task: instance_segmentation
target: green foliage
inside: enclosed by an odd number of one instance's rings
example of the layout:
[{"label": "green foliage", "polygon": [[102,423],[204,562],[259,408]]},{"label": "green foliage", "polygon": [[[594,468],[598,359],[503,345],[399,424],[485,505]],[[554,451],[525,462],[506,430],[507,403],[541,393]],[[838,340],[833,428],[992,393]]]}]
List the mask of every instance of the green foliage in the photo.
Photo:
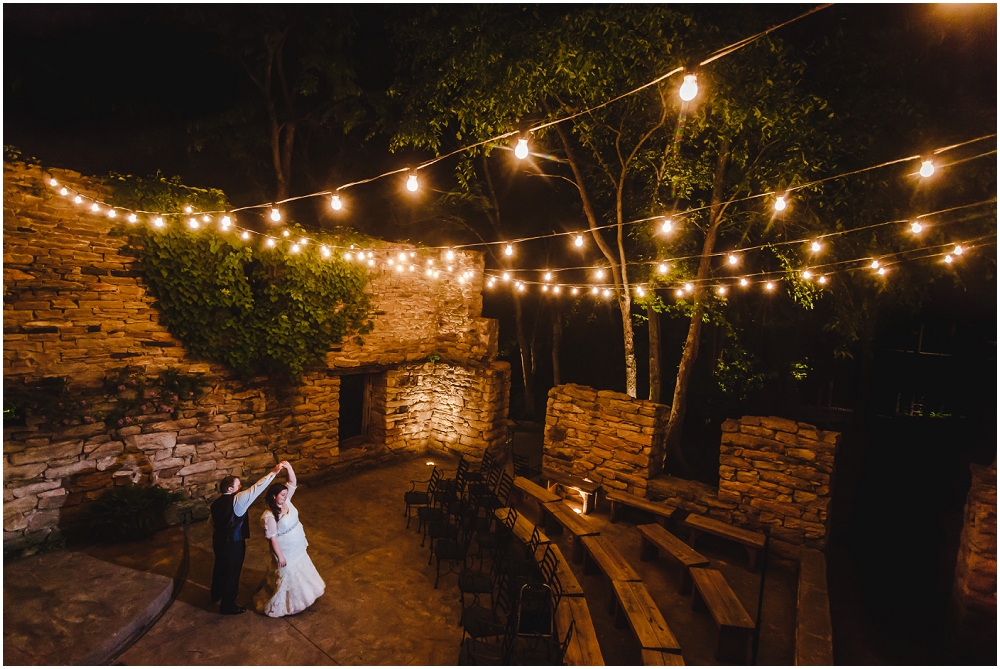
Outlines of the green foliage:
[{"label": "green foliage", "polygon": [[130,366],[112,371],[104,377],[105,400],[113,403],[103,418],[109,428],[116,429],[134,424],[139,416],[158,413],[175,413],[178,402],[194,401],[204,393],[204,374],[188,374],[175,369],[168,369],[161,376],[150,379],[141,368]]},{"label": "green foliage", "polygon": [[812,370],[808,358],[804,358],[804,359],[792,362],[790,368],[790,374],[793,379],[797,381],[803,381],[807,379]]},{"label": "green foliage", "polygon": [[429,362],[434,363],[440,362],[442,358],[439,354],[435,353],[431,353],[427,358],[428,363]]},{"label": "green foliage", "polygon": [[[310,233],[313,242],[295,255],[281,247],[259,251],[233,237],[224,237],[212,230],[192,230],[175,220],[164,229],[122,224],[121,231],[165,317],[166,326],[197,357],[227,364],[247,378],[266,372],[295,377],[325,356],[331,346],[350,334],[371,332],[369,296],[364,291],[370,276],[364,268],[344,261],[339,254],[322,255],[322,245],[341,246],[358,237],[347,232],[338,235]],[[219,191],[179,190],[175,181],[159,179],[154,181],[119,177],[113,181],[115,204],[126,207],[178,211],[187,203],[199,210],[219,210],[222,203]],[[303,232],[294,224],[287,229],[298,238]]]},{"label": "green foliage", "polygon": [[111,488],[105,491],[91,506],[89,524],[91,532],[99,539],[107,541],[131,541],[145,538],[166,525],[164,515],[167,508],[172,504],[184,498],[181,493],[171,492],[157,486],[141,486],[130,484]]}]

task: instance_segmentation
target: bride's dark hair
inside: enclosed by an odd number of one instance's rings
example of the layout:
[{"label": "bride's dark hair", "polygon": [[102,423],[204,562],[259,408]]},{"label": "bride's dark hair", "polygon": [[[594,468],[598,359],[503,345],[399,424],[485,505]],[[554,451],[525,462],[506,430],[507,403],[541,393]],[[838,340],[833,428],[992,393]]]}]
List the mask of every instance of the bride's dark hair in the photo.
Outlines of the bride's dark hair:
[{"label": "bride's dark hair", "polygon": [[272,512],[276,522],[280,516],[280,508],[276,500],[277,496],[283,491],[287,489],[287,486],[283,483],[275,483],[270,486],[267,491],[265,497],[265,504]]}]

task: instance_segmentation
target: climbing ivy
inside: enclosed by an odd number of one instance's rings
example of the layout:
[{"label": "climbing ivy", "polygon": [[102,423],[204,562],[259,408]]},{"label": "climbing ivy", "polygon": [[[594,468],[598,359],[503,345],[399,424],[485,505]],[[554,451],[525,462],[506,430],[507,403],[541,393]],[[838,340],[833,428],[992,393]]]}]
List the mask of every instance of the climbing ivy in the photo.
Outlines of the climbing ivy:
[{"label": "climbing ivy", "polygon": [[[365,268],[345,261],[337,252],[323,257],[321,245],[342,246],[363,241],[352,231],[324,234],[309,233],[312,241],[293,254],[282,243],[272,248],[259,248],[259,243],[243,242],[235,233],[223,234],[210,222],[193,231],[178,215],[162,229],[148,225],[121,223],[117,232],[127,238],[127,252],[137,257],[138,267],[161,308],[167,328],[197,357],[227,364],[246,378],[265,373],[295,377],[324,357],[331,347],[351,333],[364,334],[372,330],[369,295],[364,291],[370,276]],[[195,211],[217,211],[229,208],[221,191],[194,189],[158,175],[150,179],[112,174],[113,205],[149,211],[181,211],[188,205]],[[304,232],[295,224],[284,227],[292,240],[304,237]]]}]

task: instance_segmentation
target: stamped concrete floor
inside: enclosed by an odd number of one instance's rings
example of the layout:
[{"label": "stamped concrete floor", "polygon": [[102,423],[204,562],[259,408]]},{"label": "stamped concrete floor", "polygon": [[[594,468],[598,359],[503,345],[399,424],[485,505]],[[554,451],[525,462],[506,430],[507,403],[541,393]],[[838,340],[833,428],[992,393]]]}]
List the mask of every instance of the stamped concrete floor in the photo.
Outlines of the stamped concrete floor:
[{"label": "stamped concrete floor", "polygon": [[[424,462],[435,457],[439,465],[455,466],[436,455],[402,461],[316,487],[303,486],[295,498],[310,542],[309,553],[327,584],[327,592],[308,610],[295,616],[273,620],[252,612],[237,616],[220,616],[208,599],[212,561],[210,527],[207,523],[188,527],[191,549],[189,575],[175,602],[145,636],[119,658],[116,664],[252,664],[449,665],[457,663],[461,635],[455,575],[443,576],[438,590],[433,589],[434,567],[427,565],[428,550],[420,547],[415,521],[405,531],[401,499],[409,480],[426,478],[430,469]],[[688,664],[714,664],[715,627],[708,614],[691,612],[689,597],[677,594],[675,569],[667,561],[644,562],[638,560],[639,536],[633,525],[642,518],[626,516],[614,525],[609,524],[605,507],[591,516],[642,576],[683,649]],[[793,660],[795,573],[773,565],[769,572],[759,664],[791,664]],[[612,589],[602,575],[583,575],[580,565],[572,565],[585,590],[606,664],[632,665],[641,663],[638,645],[630,629],[616,629],[605,607]],[[739,548],[707,542],[697,547],[724,573],[750,614],[755,616],[759,575],[746,571],[746,556]],[[241,583],[240,603],[249,604],[263,577],[269,556],[263,535],[255,524]],[[531,503],[517,505],[531,518],[537,521],[537,508]],[[568,537],[556,538],[566,555],[570,554]],[[262,509],[260,499],[249,512],[257,520]]]}]

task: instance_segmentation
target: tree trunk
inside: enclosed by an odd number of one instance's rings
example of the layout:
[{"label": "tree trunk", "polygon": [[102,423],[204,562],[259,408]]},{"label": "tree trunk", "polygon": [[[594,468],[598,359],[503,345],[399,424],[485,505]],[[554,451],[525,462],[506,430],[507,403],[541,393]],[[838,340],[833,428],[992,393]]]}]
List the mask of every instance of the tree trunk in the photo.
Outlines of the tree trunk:
[{"label": "tree trunk", "polygon": [[552,354],[553,376],[553,383],[557,386],[562,384],[561,378],[560,359],[562,333],[561,314],[557,312],[552,314]]},{"label": "tree trunk", "polygon": [[660,316],[652,307],[647,307],[649,350],[649,401],[661,403],[661,385]]},{"label": "tree trunk", "polygon": [[534,366],[531,354],[531,348],[523,324],[522,306],[520,297],[515,289],[513,296],[515,310],[517,337],[521,361],[525,400],[525,413],[530,417],[534,417],[535,413],[534,380]]},{"label": "tree trunk", "polygon": [[631,312],[631,300],[626,288],[621,291],[622,297],[619,301],[619,306],[622,318],[626,369],[626,392],[630,397],[637,398],[637,365],[634,347],[634,335]]},{"label": "tree trunk", "polygon": [[672,467],[680,469],[684,474],[690,475],[690,469],[683,457],[680,441],[684,417],[686,412],[688,388],[699,348],[703,321],[705,296],[707,291],[705,283],[711,272],[711,258],[714,248],[722,213],[722,196],[729,155],[729,144],[724,140],[720,146],[714,177],[712,200],[709,215],[709,224],[703,246],[694,293],[694,307],[678,371],[668,424],[666,431],[666,455],[668,472]]}]

